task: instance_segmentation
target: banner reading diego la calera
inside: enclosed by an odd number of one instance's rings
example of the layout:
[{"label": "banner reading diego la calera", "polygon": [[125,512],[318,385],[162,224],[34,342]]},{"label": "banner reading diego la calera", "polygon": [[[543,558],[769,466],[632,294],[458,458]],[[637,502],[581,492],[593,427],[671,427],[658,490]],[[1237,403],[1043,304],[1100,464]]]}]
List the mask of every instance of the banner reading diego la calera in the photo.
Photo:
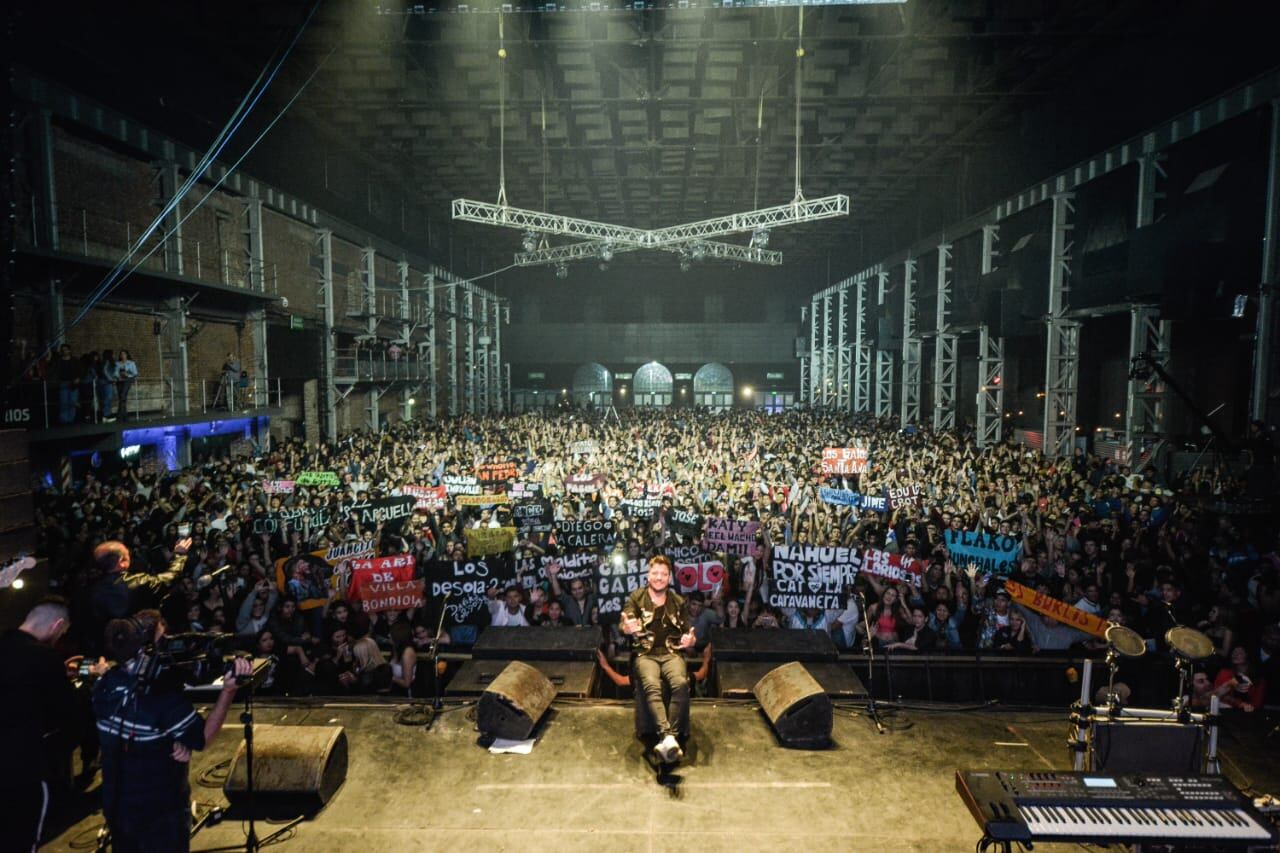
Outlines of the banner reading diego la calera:
[{"label": "banner reading diego la calera", "polygon": [[1017,561],[1021,547],[1020,541],[1012,537],[999,534],[990,534],[979,531],[956,531],[948,529],[945,533],[945,541],[952,560],[957,564],[975,563],[980,571],[997,574],[1007,574]]},{"label": "banner reading diego la calera", "polygon": [[768,603],[772,606],[782,608],[842,609],[847,606],[847,588],[852,585],[863,562],[855,548],[791,545],[774,546],[771,565],[772,573],[768,589]]},{"label": "banner reading diego la calera", "polygon": [[575,550],[603,548],[613,544],[614,530],[611,522],[600,520],[583,520],[581,521],[560,521],[556,527],[557,541],[561,548]]}]

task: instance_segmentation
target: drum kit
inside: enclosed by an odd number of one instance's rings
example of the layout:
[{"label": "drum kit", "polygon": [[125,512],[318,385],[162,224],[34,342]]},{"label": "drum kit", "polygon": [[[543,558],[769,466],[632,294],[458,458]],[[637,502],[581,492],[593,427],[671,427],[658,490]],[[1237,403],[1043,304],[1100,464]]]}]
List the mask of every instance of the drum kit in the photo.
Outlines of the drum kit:
[{"label": "drum kit", "polygon": [[1085,770],[1086,753],[1091,752],[1093,727],[1104,720],[1165,721],[1170,724],[1206,726],[1209,730],[1205,759],[1207,768],[1216,767],[1217,728],[1208,724],[1218,713],[1218,698],[1212,695],[1209,714],[1192,713],[1189,704],[1193,665],[1215,654],[1215,645],[1208,636],[1192,628],[1176,624],[1163,635],[1178,674],[1178,687],[1172,710],[1128,708],[1123,706],[1123,697],[1116,692],[1116,675],[1122,658],[1136,659],[1147,653],[1147,642],[1136,631],[1113,622],[1104,633],[1107,646],[1105,664],[1110,674],[1104,701],[1100,707],[1093,709],[1091,692],[1092,661],[1085,661],[1080,704],[1073,706],[1072,720],[1076,727],[1076,769]]}]

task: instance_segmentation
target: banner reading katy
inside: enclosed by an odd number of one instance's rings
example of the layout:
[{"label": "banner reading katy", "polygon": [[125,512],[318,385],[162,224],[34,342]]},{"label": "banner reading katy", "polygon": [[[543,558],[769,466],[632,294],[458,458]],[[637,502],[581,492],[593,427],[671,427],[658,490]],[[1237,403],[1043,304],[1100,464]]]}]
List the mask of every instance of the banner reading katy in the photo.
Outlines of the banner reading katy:
[{"label": "banner reading katy", "polygon": [[407,553],[397,555],[367,559],[355,559],[350,562],[350,581],[346,594],[350,600],[361,600],[364,596],[365,586],[374,583],[388,583],[413,580],[415,561],[413,556]]},{"label": "banner reading katy", "polygon": [[446,489],[448,495],[452,496],[461,495],[478,495],[482,493],[481,485],[476,477],[463,475],[444,475],[441,480]]},{"label": "banner reading katy", "polygon": [[725,570],[722,562],[714,558],[696,562],[676,562],[674,581],[682,594],[697,590],[703,592],[709,599],[718,598],[725,578]]},{"label": "banner reading katy", "polygon": [[556,535],[560,548],[576,550],[604,548],[612,545],[614,536],[613,528],[611,522],[600,520],[588,520],[584,521],[563,521],[558,523]]},{"label": "banner reading katy", "polygon": [[486,590],[495,587],[502,588],[515,580],[513,560],[508,555],[488,555],[483,557],[465,561],[430,561],[425,564],[425,591],[428,601],[440,601],[447,593],[449,597],[445,604],[445,623],[447,627],[466,623],[478,611],[486,606]]},{"label": "banner reading katy", "polygon": [[1009,593],[1012,601],[1073,628],[1096,637],[1105,639],[1107,628],[1111,625],[1106,620],[1058,600],[1037,592],[1013,581],[1005,581],[1004,587]]},{"label": "banner reading katy", "polygon": [[296,485],[307,486],[331,486],[335,487],[340,485],[340,481],[337,474],[331,471],[302,471],[295,479]]},{"label": "banner reading katy", "polygon": [[998,534],[988,534],[981,531],[956,531],[948,529],[945,533],[946,544],[952,560],[957,565],[972,563],[976,564],[980,571],[996,574],[1007,574],[1017,561],[1021,547],[1019,540],[1009,536]]},{"label": "banner reading katy", "polygon": [[845,448],[836,448],[830,447],[822,449],[821,470],[823,474],[861,474],[867,472],[869,464],[869,455],[867,447],[856,446]]},{"label": "banner reading katy", "polygon": [[595,574],[595,588],[599,613],[601,615],[620,613],[630,593],[646,585],[647,579],[647,560],[641,559],[627,560],[619,564],[608,558],[600,561]]},{"label": "banner reading katy", "polygon": [[516,528],[512,527],[478,527],[478,528],[464,528],[468,556],[477,556],[504,553],[513,550],[515,542]]},{"label": "banner reading katy", "polygon": [[863,562],[855,548],[790,545],[774,546],[772,564],[772,576],[768,588],[768,605],[781,608],[844,609],[847,605],[847,588],[852,585]]},{"label": "banner reading katy", "polygon": [[500,484],[515,479],[518,475],[516,463],[508,461],[482,464],[476,467],[476,476],[482,483],[491,484]]},{"label": "banner reading katy", "polygon": [[402,494],[414,497],[416,501],[414,511],[420,513],[426,513],[434,511],[443,511],[447,503],[447,489],[443,486],[429,487],[414,485],[405,485],[400,488]]},{"label": "banner reading katy", "polygon": [[607,481],[607,477],[602,474],[575,474],[566,478],[564,484],[566,491],[572,494],[590,494],[597,491],[603,487]]},{"label": "banner reading katy", "polygon": [[874,549],[865,549],[862,554],[862,571],[895,582],[905,581],[918,588],[922,585],[923,565],[920,560],[905,557],[902,555]]},{"label": "banner reading katy", "polygon": [[707,551],[718,551],[740,556],[747,556],[752,554],[756,548],[756,535],[760,527],[760,522],[713,517],[707,517],[705,523],[702,544],[703,549]]}]

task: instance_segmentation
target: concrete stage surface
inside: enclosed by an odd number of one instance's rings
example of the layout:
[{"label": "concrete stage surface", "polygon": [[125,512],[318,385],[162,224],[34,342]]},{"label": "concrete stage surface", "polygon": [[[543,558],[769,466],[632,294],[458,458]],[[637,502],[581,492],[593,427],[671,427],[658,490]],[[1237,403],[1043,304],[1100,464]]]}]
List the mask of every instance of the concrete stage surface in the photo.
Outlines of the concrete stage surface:
[{"label": "concrete stage surface", "polygon": [[[517,850],[711,853],[715,851],[971,851],[981,833],[954,790],[955,769],[1067,769],[1067,711],[932,708],[886,714],[890,732],[881,736],[856,705],[838,707],[830,750],[802,751],[782,748],[755,702],[702,699],[692,705],[692,741],[686,761],[661,784],[635,736],[631,702],[558,700],[535,732],[538,741],[530,755],[493,755],[477,744],[473,704],[449,704],[429,729],[397,724],[393,718],[403,704],[260,702],[258,723],[345,725],[350,747],[348,778],[326,808],[297,828],[295,837],[271,849],[302,851],[424,851]],[[1229,723],[1223,737],[1224,773],[1236,783],[1268,792],[1280,792],[1280,736],[1264,739],[1267,730],[1259,719],[1247,725]],[[220,788],[201,784],[202,773],[229,759],[241,739],[236,710],[210,749],[192,758],[191,781],[195,801],[226,803]],[[90,794],[79,813],[83,818],[43,850],[92,849],[93,830],[102,822]],[[244,843],[242,823],[231,819],[197,833],[192,850]],[[1036,845],[1036,850],[1081,849],[1075,845]],[[260,837],[273,827],[259,822]]]}]

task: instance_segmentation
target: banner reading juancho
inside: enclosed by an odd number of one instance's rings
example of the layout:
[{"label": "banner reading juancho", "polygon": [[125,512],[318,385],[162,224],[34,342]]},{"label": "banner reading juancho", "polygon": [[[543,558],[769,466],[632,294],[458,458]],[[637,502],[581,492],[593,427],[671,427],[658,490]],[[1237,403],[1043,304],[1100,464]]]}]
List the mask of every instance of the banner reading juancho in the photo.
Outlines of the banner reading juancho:
[{"label": "banner reading juancho", "polygon": [[781,608],[842,609],[847,606],[847,588],[852,585],[862,563],[856,549],[843,547],[791,546],[781,545],[773,548],[772,575],[768,592],[768,605]]},{"label": "banner reading juancho", "polygon": [[1013,537],[999,534],[990,534],[979,531],[961,531],[947,530],[945,533],[946,545],[953,561],[958,564],[975,563],[980,571],[998,574],[1007,574],[1017,561],[1021,547],[1020,542]]}]

